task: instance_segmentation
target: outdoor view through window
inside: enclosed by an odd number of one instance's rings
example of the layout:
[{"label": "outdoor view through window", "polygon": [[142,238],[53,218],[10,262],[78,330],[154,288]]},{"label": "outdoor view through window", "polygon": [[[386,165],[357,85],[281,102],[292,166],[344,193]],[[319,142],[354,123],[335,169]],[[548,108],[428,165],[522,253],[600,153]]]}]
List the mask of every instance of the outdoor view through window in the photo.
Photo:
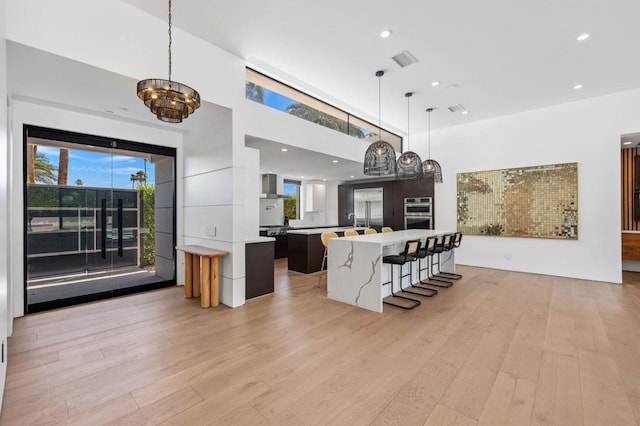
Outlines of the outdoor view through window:
[{"label": "outdoor view through window", "polygon": [[[26,145],[25,204],[26,259],[27,269],[27,305],[39,306],[65,299],[84,297],[93,294],[103,294],[172,279],[174,275],[173,252],[157,254],[158,249],[173,248],[173,237],[164,242],[167,237],[156,233],[156,215],[161,214],[168,235],[173,235],[173,158],[161,155],[31,138]],[[169,185],[157,194],[156,181],[159,168]],[[156,195],[162,196],[166,211],[156,205]],[[158,273],[158,261],[163,272]]]}]

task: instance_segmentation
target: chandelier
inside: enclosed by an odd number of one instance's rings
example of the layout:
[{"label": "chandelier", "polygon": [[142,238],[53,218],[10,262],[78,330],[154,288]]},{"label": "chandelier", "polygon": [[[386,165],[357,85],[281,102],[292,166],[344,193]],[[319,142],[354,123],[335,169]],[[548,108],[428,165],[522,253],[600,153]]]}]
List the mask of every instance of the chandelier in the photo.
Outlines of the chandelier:
[{"label": "chandelier", "polygon": [[172,55],[171,51],[172,43],[172,23],[171,0],[168,0],[168,23],[169,27],[168,32],[169,37],[168,52],[168,80],[162,79],[148,79],[142,80],[137,83],[137,95],[158,119],[165,122],[174,123],[180,123],[197,109],[200,107],[200,95],[196,90],[186,85],[171,80],[172,68]]},{"label": "chandelier", "polygon": [[[396,171],[396,162],[395,151],[393,147],[389,142],[379,139],[378,141],[371,143],[365,153],[364,164],[364,175],[378,176],[395,175]],[[381,137],[382,130],[381,127],[381,78],[384,74],[384,71],[377,71],[375,74],[379,81],[379,122],[378,131]]]},{"label": "chandelier", "polygon": [[410,135],[410,99],[413,94],[412,92],[408,92],[404,94],[407,99],[408,117],[407,134],[407,151],[401,154],[397,161],[397,178],[402,179],[411,179],[420,177],[422,173],[422,161],[419,155],[409,149]]},{"label": "chandelier", "polygon": [[422,163],[422,171],[423,177],[428,177],[432,176],[434,183],[443,183],[441,167],[437,161],[432,159],[430,154],[431,138],[431,113],[435,108],[429,108],[426,110],[428,113],[428,156],[429,158]]}]

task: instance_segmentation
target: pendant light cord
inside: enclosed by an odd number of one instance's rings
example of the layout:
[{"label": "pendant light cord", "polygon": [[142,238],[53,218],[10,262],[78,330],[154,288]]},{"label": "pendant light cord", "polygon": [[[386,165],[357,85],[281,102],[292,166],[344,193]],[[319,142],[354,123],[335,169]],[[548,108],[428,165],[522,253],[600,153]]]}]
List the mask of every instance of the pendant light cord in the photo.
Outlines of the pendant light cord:
[{"label": "pendant light cord", "polygon": [[407,98],[407,124],[408,122],[407,129],[407,151],[410,151],[410,99],[412,95],[411,93],[404,94]]},{"label": "pendant light cord", "polygon": [[382,139],[381,119],[381,79],[382,75],[379,75],[378,79],[379,81],[379,138]]},{"label": "pendant light cord", "polygon": [[378,93],[379,91],[379,104],[378,106],[379,112],[378,116],[379,120],[378,127],[379,135],[379,139],[382,140],[381,116],[381,78],[384,74],[384,71],[380,70],[375,73],[376,77],[378,77],[379,88]]},{"label": "pendant light cord", "polygon": [[431,108],[427,110],[428,112],[428,158],[431,159],[430,151],[431,139],[431,114],[432,110]]},{"label": "pendant light cord", "polygon": [[169,24],[168,33],[169,38],[168,51],[169,65],[168,80],[171,81],[172,69],[172,25],[171,0],[168,0],[168,26]]}]

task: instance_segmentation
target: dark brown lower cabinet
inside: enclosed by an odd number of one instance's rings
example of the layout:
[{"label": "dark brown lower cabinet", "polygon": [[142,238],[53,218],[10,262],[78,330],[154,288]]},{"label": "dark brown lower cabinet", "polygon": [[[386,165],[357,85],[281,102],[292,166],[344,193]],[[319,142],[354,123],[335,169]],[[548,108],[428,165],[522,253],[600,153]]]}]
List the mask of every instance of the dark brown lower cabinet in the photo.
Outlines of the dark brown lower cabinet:
[{"label": "dark brown lower cabinet", "polygon": [[274,292],[274,241],[247,243],[245,247],[245,298],[249,299]]},{"label": "dark brown lower cabinet", "polygon": [[319,271],[321,266],[324,253],[324,248],[320,239],[320,233],[307,235],[290,233],[288,236],[288,269],[294,271],[307,274]]}]

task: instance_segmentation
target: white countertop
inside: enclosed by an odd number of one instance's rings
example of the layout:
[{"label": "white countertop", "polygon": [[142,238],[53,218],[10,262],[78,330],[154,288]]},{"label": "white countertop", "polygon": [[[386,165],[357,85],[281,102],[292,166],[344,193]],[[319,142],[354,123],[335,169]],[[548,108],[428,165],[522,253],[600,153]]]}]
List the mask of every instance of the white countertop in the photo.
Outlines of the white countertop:
[{"label": "white countertop", "polygon": [[424,239],[431,236],[438,236],[446,234],[453,234],[455,231],[445,230],[435,230],[413,229],[408,230],[401,230],[392,232],[363,235],[341,238],[342,241],[353,241],[385,245],[390,245],[404,242],[408,240],[417,239]]},{"label": "white countertop", "polygon": [[258,243],[267,242],[271,242],[275,241],[275,238],[271,237],[256,237],[245,241],[245,244]]},{"label": "white countertop", "polygon": [[320,234],[324,232],[343,232],[347,230],[363,230],[367,227],[354,227],[350,226],[348,227],[343,227],[321,228],[303,229],[295,230],[291,230],[287,231],[288,234],[309,235]]}]

